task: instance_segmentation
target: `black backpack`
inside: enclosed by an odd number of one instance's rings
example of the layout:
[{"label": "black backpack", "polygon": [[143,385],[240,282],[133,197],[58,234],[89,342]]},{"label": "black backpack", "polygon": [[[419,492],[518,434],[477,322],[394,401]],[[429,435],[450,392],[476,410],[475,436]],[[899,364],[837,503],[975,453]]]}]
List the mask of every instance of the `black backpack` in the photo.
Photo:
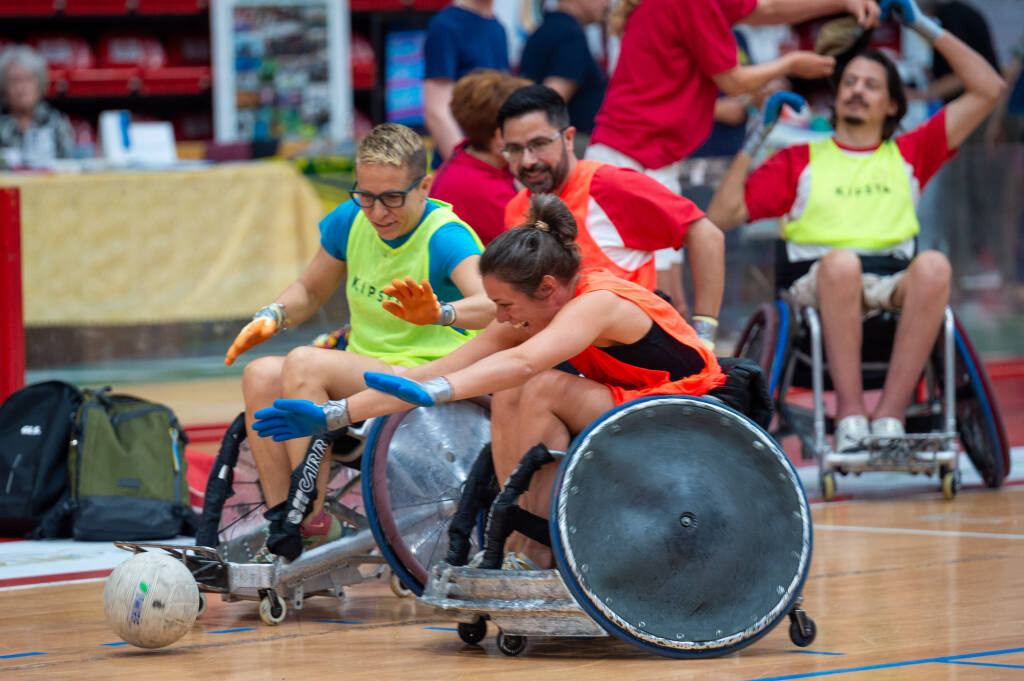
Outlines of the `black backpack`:
[{"label": "black backpack", "polygon": [[75,386],[61,381],[48,381],[26,387],[12,394],[0,406],[0,536],[19,537],[31,534],[42,537],[70,536],[70,529],[66,521],[51,513],[66,500],[68,489],[68,444],[74,419],[83,396]]}]

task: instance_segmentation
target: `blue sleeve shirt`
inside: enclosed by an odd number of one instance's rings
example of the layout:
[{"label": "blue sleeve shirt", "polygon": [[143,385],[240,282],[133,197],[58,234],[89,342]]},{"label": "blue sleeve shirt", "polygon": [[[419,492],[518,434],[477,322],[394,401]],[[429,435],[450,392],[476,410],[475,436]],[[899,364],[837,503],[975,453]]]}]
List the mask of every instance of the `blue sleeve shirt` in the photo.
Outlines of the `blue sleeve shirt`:
[{"label": "blue sleeve shirt", "polygon": [[[482,253],[466,226],[453,222],[441,226],[431,237],[428,245],[430,262],[428,279],[441,303],[459,300],[464,297],[451,278],[452,271],[468,257]],[[321,220],[319,227],[321,234],[321,245],[328,254],[341,261],[346,261],[347,244],[351,227],[360,210],[353,199],[341,204]],[[411,233],[394,240],[385,240],[389,246],[396,248],[404,243],[411,237]],[[420,223],[438,206],[429,200]]]},{"label": "blue sleeve shirt", "polygon": [[455,81],[477,68],[488,68],[507,72],[510,68],[506,33],[500,22],[495,17],[483,17],[471,11],[455,6],[449,6],[436,14],[429,22],[424,47],[424,78],[450,79]]}]

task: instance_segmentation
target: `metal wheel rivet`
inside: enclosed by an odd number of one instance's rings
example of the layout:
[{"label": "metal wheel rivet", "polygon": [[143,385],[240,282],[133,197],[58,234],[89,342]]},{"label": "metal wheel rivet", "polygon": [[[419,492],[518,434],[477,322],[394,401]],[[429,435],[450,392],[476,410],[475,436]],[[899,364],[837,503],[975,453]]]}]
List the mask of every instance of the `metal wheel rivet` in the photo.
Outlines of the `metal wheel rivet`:
[{"label": "metal wheel rivet", "polygon": [[778,587],[777,585],[777,592],[780,596],[781,595],[785,593],[785,589],[783,586],[779,585]]},{"label": "metal wheel rivet", "polygon": [[682,633],[677,633],[676,636],[677,639],[682,640],[685,638],[684,634]]},{"label": "metal wheel rivet", "polygon": [[570,529],[570,533],[572,534],[576,534],[577,532],[577,527],[575,526],[571,526]]},{"label": "metal wheel rivet", "polygon": [[589,565],[587,564],[582,564],[581,567],[582,572],[586,573],[587,572],[589,571]]},{"label": "metal wheel rivet", "polygon": [[584,452],[583,457],[585,459],[591,459],[594,453],[590,450],[588,450]]},{"label": "metal wheel rivet", "polygon": [[646,626],[646,622],[644,621],[640,621],[638,625],[640,627],[644,627]]},{"label": "metal wheel rivet", "polygon": [[611,604],[612,602],[612,598],[609,596],[604,599],[606,604]]},{"label": "metal wheel rivet", "polygon": [[723,630],[716,630],[716,636],[721,636],[723,632],[721,631]]},{"label": "metal wheel rivet", "polygon": [[570,489],[570,494],[574,495],[578,494],[579,490],[578,486],[573,485]]},{"label": "metal wheel rivet", "polygon": [[764,444],[760,441],[755,441],[751,444],[755,449],[762,450],[765,448]]}]

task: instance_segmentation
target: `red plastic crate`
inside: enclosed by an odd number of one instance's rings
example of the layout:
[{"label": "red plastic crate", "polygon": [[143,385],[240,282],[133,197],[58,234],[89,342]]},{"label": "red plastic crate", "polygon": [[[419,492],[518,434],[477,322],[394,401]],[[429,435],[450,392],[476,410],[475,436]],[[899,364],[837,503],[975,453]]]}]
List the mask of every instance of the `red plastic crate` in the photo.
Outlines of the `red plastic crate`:
[{"label": "red plastic crate", "polygon": [[48,16],[55,13],[55,0],[0,0],[0,16]]},{"label": "red plastic crate", "polygon": [[185,14],[193,14],[198,13],[207,9],[209,3],[205,0],[136,0],[136,12],[139,14],[162,15]]},{"label": "red plastic crate", "polygon": [[63,5],[64,14],[69,15],[83,16],[90,15],[123,15],[128,13],[129,9],[129,0],[64,0]]},{"label": "red plastic crate", "polygon": [[81,69],[71,69],[68,74],[66,95],[70,97],[111,96],[127,95],[137,91],[140,83],[140,69],[133,67],[123,67],[119,68]]},{"label": "red plastic crate", "polygon": [[142,70],[140,93],[146,95],[187,94],[197,94],[209,90],[211,82],[211,68],[203,66],[182,66]]}]

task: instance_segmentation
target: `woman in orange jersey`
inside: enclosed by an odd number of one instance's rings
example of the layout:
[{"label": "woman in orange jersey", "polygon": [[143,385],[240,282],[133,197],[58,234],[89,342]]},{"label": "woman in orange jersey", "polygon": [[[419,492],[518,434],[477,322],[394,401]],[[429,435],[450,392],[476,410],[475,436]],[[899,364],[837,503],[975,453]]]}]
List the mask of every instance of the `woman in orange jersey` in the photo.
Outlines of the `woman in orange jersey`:
[{"label": "woman in orange jersey", "polygon": [[[410,403],[428,405],[492,393],[492,447],[497,480],[504,481],[528,449],[541,442],[550,449],[566,450],[572,437],[611,407],[645,395],[672,394],[701,395],[726,382],[719,364],[694,331],[669,303],[645,288],[599,269],[580,270],[575,221],[563,202],[552,194],[533,196],[527,223],[494,238],[479,262],[485,290],[497,307],[497,317],[483,332],[443,358],[405,371],[401,376],[366,374],[367,384],[376,387],[343,400],[324,400],[325,394],[306,382],[288,382],[307,388],[257,413],[254,427],[262,436],[285,440],[339,427],[362,419],[406,409]],[[524,509],[545,517],[556,466],[548,464],[538,471],[520,502]],[[520,548],[543,561],[545,552],[534,550],[522,538]],[[402,305],[418,305],[423,298],[412,292]]]}]

